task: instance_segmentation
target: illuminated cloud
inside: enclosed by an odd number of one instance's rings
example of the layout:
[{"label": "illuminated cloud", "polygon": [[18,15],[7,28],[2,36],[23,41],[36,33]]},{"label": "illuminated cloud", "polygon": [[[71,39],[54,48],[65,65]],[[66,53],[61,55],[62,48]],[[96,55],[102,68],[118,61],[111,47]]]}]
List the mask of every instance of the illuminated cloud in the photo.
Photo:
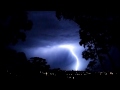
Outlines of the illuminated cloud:
[{"label": "illuminated cloud", "polygon": [[75,69],[76,71],[80,69],[79,68],[80,63],[78,58],[74,51],[74,46],[70,45],[61,45],[58,47],[65,48],[69,49],[71,53],[75,58],[76,62]]},{"label": "illuminated cloud", "polygon": [[[54,10],[53,12],[49,11],[32,11],[34,12],[29,12],[29,17],[33,22],[33,27],[31,31],[26,32],[26,41],[24,42],[20,42],[14,47],[19,51],[24,51],[26,54],[28,58],[36,56],[41,57],[46,59],[49,64],[50,64],[52,68],[56,68],[58,67],[62,69],[71,70],[73,69],[76,70],[78,66],[75,61],[76,60],[75,56],[76,55],[78,57],[80,63],[79,68],[79,70],[84,70],[86,67],[88,63],[88,61],[84,60],[81,55],[81,54],[84,49],[79,44],[80,39],[79,34],[79,26],[75,23],[73,21],[63,20],[60,21],[56,18]],[[73,52],[68,49],[62,49],[59,47],[57,46],[62,45],[69,45],[71,44],[75,47]],[[75,53],[76,54],[74,55],[73,53]]]}]

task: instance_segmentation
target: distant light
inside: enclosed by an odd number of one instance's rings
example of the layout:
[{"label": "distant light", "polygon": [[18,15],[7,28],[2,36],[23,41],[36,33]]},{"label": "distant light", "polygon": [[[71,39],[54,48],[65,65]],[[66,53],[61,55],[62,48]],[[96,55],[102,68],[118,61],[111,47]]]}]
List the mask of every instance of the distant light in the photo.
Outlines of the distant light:
[{"label": "distant light", "polygon": [[114,75],[112,74],[114,73],[110,72],[111,75]]},{"label": "distant light", "polygon": [[107,75],[107,73],[104,74]]},{"label": "distant light", "polygon": [[46,77],[48,73],[46,71],[45,75],[46,73]]}]

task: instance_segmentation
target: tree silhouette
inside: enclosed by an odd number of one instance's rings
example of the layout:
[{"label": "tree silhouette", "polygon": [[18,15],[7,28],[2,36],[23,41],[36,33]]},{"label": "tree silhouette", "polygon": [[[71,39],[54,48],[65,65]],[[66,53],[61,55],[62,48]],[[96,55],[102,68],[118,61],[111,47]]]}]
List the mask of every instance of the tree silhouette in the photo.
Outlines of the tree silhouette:
[{"label": "tree silhouette", "polygon": [[37,80],[42,79],[46,76],[42,74],[44,73],[39,73],[41,72],[46,72],[50,70],[50,65],[48,65],[45,59],[38,57],[31,57],[29,61],[30,61],[31,65],[31,67],[30,71],[31,69],[30,74],[32,79],[36,79]]},{"label": "tree silhouette", "polygon": [[8,46],[11,44],[15,45],[18,41],[20,38],[23,41],[25,41],[26,35],[25,36],[25,31],[27,31],[31,29],[32,27],[32,21],[28,19],[28,15],[26,14],[29,14],[25,11],[1,11],[0,18],[0,37],[1,45],[0,43],[1,49],[1,57],[2,59],[0,61],[0,68],[3,73],[3,76],[5,76],[4,74],[10,75],[13,76],[18,75],[18,76],[23,74],[24,73],[25,73],[26,68],[26,64],[28,64],[25,54],[22,52],[19,53],[14,50],[9,48]]},{"label": "tree silhouette", "polygon": [[[94,14],[94,9],[89,8],[89,9],[83,11],[81,8],[79,12],[77,11],[56,11],[56,15],[59,20],[63,17],[63,18],[67,19],[72,20],[77,23],[80,27],[81,29],[79,31],[80,39],[81,39],[80,43],[81,47],[83,45],[85,48],[85,52],[84,50],[82,54],[84,59],[85,58],[87,61],[88,59],[95,60],[99,60],[100,63],[104,71],[106,71],[104,67],[103,60],[105,60],[104,54],[105,55],[107,55],[111,63],[112,69],[114,72],[116,69],[114,62],[114,61],[109,53],[111,49],[112,46],[117,46],[119,49],[118,38],[116,36],[117,36],[118,30],[112,31],[117,27],[119,26],[120,18],[118,16],[112,14],[111,15],[109,11],[104,13],[104,9],[103,12],[99,11],[96,11]],[[115,33],[116,35],[115,37]]]},{"label": "tree silhouette", "polygon": [[7,78],[5,77],[6,75],[11,78],[8,79],[13,78],[15,78],[13,79],[20,77],[18,78],[23,77],[24,77],[29,70],[30,72],[29,67],[30,69],[29,64],[30,64],[27,60],[26,56],[24,52],[18,52],[12,49],[6,49],[5,52],[5,57],[2,59],[0,65],[1,63],[1,67],[2,71],[1,69],[3,76],[3,77]]},{"label": "tree silhouette", "polygon": [[42,71],[46,71],[50,69],[50,68],[49,64],[48,66],[46,60],[42,58],[36,57],[31,57],[30,60],[32,62],[33,66],[33,68],[39,71],[42,70]]},{"label": "tree silhouette", "polygon": [[51,70],[55,71],[60,71],[62,69],[58,68],[55,68]]},{"label": "tree silhouette", "polygon": [[0,18],[0,33],[1,39],[0,37],[1,41],[1,46],[4,47],[12,43],[13,45],[17,43],[20,38],[23,42],[25,40],[26,36],[24,32],[25,31],[30,30],[32,27],[32,21],[28,19],[27,12],[23,11],[5,11],[1,13]]},{"label": "tree silhouette", "polygon": [[84,70],[87,71],[93,71],[91,72],[96,71],[101,71],[101,67],[100,69],[101,66],[96,62],[98,61],[90,61],[86,69]]},{"label": "tree silhouette", "polygon": [[16,52],[15,50],[11,49],[7,49],[6,52],[5,51],[7,57],[4,57],[4,66],[2,66],[2,69],[4,69],[4,77],[6,74],[8,79],[14,78],[12,79],[14,79],[18,78],[16,79],[21,79],[21,80],[25,79],[30,80],[28,79],[33,79],[40,80],[38,79],[43,78],[44,75],[44,77],[46,76],[41,73],[40,75],[40,71],[42,72],[46,72],[50,70],[50,65],[47,64],[46,60],[38,57],[33,57],[29,59],[31,60],[27,60],[26,56],[24,52]]}]

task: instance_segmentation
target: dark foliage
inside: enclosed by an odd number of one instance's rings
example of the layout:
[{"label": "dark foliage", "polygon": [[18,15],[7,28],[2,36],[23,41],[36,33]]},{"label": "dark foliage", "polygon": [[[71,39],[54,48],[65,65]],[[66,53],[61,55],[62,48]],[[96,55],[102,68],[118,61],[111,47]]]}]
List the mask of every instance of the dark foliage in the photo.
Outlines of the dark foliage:
[{"label": "dark foliage", "polygon": [[[102,9],[96,7],[95,9],[90,7],[86,9],[80,8],[78,12],[78,10],[64,11],[56,11],[56,17],[60,20],[62,18],[70,20],[72,20],[77,23],[80,27],[79,33],[80,37],[81,40],[79,44],[82,46],[84,46],[85,49],[82,54],[84,59],[88,60],[90,59],[94,61],[99,60],[100,63],[103,70],[103,71],[107,71],[106,70],[104,66],[106,65],[102,62],[105,61],[105,54],[109,59],[111,64],[112,70],[112,71],[116,71],[117,70],[115,65],[114,60],[109,53],[112,47],[117,47],[120,51],[119,46],[120,48],[119,41],[119,37],[118,39],[119,34],[119,30],[120,18],[118,13],[114,11],[110,10],[110,8],[106,8]],[[93,65],[94,67],[94,64]],[[89,65],[88,66],[89,68]]]},{"label": "dark foliage", "polygon": [[[48,65],[45,59],[37,57],[31,57],[30,60],[28,60],[24,52],[17,52],[17,51],[10,48],[9,45],[16,45],[19,40],[25,41],[26,35],[25,36],[25,31],[31,30],[32,26],[32,21],[28,19],[27,12],[23,11],[5,11],[1,13],[0,18],[0,32],[1,50],[2,54],[1,52],[0,68],[1,72],[1,77],[0,79],[7,80],[38,80],[43,79],[46,75],[44,73],[50,70],[50,65]],[[59,69],[55,69],[53,70],[57,70]]]},{"label": "dark foliage", "polygon": [[27,12],[23,11],[4,11],[4,12],[2,11],[0,15],[0,36],[1,46],[5,46],[4,47],[10,44],[11,44],[15,45],[18,41],[20,39],[23,41],[25,41],[26,36],[24,31],[30,30],[32,27],[32,21],[28,19]]},{"label": "dark foliage", "polygon": [[[7,47],[11,44],[16,45],[19,40],[25,41],[26,35],[25,36],[25,31],[27,31],[31,29],[32,27],[32,21],[28,19],[27,12],[23,11],[5,11],[1,13],[0,18],[0,30],[1,52],[2,52],[1,56],[0,65],[1,73],[1,77],[0,79],[7,80],[38,80],[45,79],[48,74],[47,72],[55,72],[59,75],[57,76],[60,77],[66,78],[67,77],[63,75],[66,74],[63,72],[60,74],[62,70],[59,69],[61,68],[51,69],[50,70],[50,65],[48,65],[45,59],[38,57],[31,57],[28,61],[24,52],[18,52]],[[93,13],[84,13],[82,10],[81,14],[74,12],[57,12],[57,14],[56,14],[59,20],[61,18],[61,14],[65,18],[73,20],[82,28],[79,33],[81,41],[80,40],[80,45],[82,45],[86,48],[83,52],[82,54],[83,56],[86,60],[91,59],[93,60],[88,64],[88,68],[87,69],[90,70],[89,68],[92,68],[93,70],[93,66],[97,63],[96,62],[98,59],[101,63],[102,66],[102,60],[104,60],[103,54],[107,54],[107,55],[110,59],[112,63],[113,61],[110,56],[109,51],[112,45],[117,46],[119,49],[119,45],[118,42],[114,41],[118,38],[113,36],[117,34],[116,33],[110,32],[109,29],[113,29],[112,27],[116,27],[119,28],[119,27],[116,26],[120,22],[116,22],[116,19],[120,19],[118,18],[111,17],[115,19],[114,21],[113,19],[111,23],[111,19],[109,19],[105,21],[104,20],[105,17],[102,18],[98,13],[95,15],[90,15]],[[106,22],[110,23],[107,26],[111,26],[111,27],[107,27],[107,30],[104,26],[106,25]],[[99,25],[102,23],[104,25]],[[114,67],[114,63],[113,66],[114,70],[115,69]],[[114,26],[114,22],[115,24],[115,26]]]}]

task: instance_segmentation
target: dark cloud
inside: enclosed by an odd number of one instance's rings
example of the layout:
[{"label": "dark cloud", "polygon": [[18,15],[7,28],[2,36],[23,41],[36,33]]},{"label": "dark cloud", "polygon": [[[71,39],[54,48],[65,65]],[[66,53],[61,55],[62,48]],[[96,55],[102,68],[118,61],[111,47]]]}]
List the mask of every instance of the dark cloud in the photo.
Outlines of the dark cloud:
[{"label": "dark cloud", "polygon": [[[21,40],[14,48],[18,50],[19,51],[24,51],[26,54],[28,58],[36,56],[41,57],[46,59],[48,63],[52,66],[52,68],[60,67],[62,69],[73,69],[73,68],[75,65],[75,59],[72,54],[71,54],[69,50],[64,50],[57,47],[55,46],[62,44],[76,44],[75,46],[77,49],[75,54],[78,56],[80,63],[80,69],[83,70],[85,69],[89,61],[86,61],[83,59],[81,54],[84,49],[83,48],[79,46],[80,37],[79,36],[79,26],[75,23],[72,21],[66,20],[62,20],[60,21],[56,18],[55,13],[54,11],[31,11],[33,12],[29,12],[29,20],[30,18],[33,22],[33,26],[31,31],[26,32],[27,37],[25,42],[21,42]],[[118,64],[119,64],[120,60],[120,56],[119,56],[114,53],[119,51],[115,50],[115,49],[111,51],[112,58],[115,58],[116,62],[117,67],[120,67]],[[110,65],[109,60],[106,60],[106,68],[108,68],[109,70]]]},{"label": "dark cloud", "polygon": [[49,12],[43,11],[44,12],[32,11],[34,12],[29,12],[29,17],[33,22],[33,27],[31,31],[27,32],[26,31],[27,36],[26,41],[23,43],[21,43],[20,41],[19,46],[29,48],[38,47],[42,46],[49,45],[56,43],[67,42],[65,41],[70,42],[74,42],[79,40],[79,36],[77,32],[78,32],[79,28],[74,22],[67,21],[63,20],[59,21],[55,16],[55,12],[51,12],[47,11]]},{"label": "dark cloud", "polygon": [[[36,56],[45,58],[52,67],[59,67],[63,69],[70,69],[70,65],[74,63],[76,61],[71,59],[76,59],[72,56],[71,55],[69,50],[65,51],[59,51],[61,50],[57,48],[55,49],[50,49],[57,45],[62,44],[67,44],[76,43],[78,44],[80,40],[79,37],[79,32],[78,34],[79,29],[78,25],[72,21],[64,20],[59,21],[57,18],[56,18],[54,10],[53,12],[45,11],[31,11],[33,12],[29,12],[29,20],[30,18],[33,22],[33,26],[31,31],[26,32],[27,37],[25,42],[21,42],[21,41],[14,47],[19,51],[24,51],[29,59],[30,57],[35,56]],[[77,50],[81,50],[78,52],[82,52],[79,45],[76,47],[80,48]],[[80,60],[84,60],[80,57],[82,56],[79,56]],[[44,53],[45,51],[45,55]]]}]

